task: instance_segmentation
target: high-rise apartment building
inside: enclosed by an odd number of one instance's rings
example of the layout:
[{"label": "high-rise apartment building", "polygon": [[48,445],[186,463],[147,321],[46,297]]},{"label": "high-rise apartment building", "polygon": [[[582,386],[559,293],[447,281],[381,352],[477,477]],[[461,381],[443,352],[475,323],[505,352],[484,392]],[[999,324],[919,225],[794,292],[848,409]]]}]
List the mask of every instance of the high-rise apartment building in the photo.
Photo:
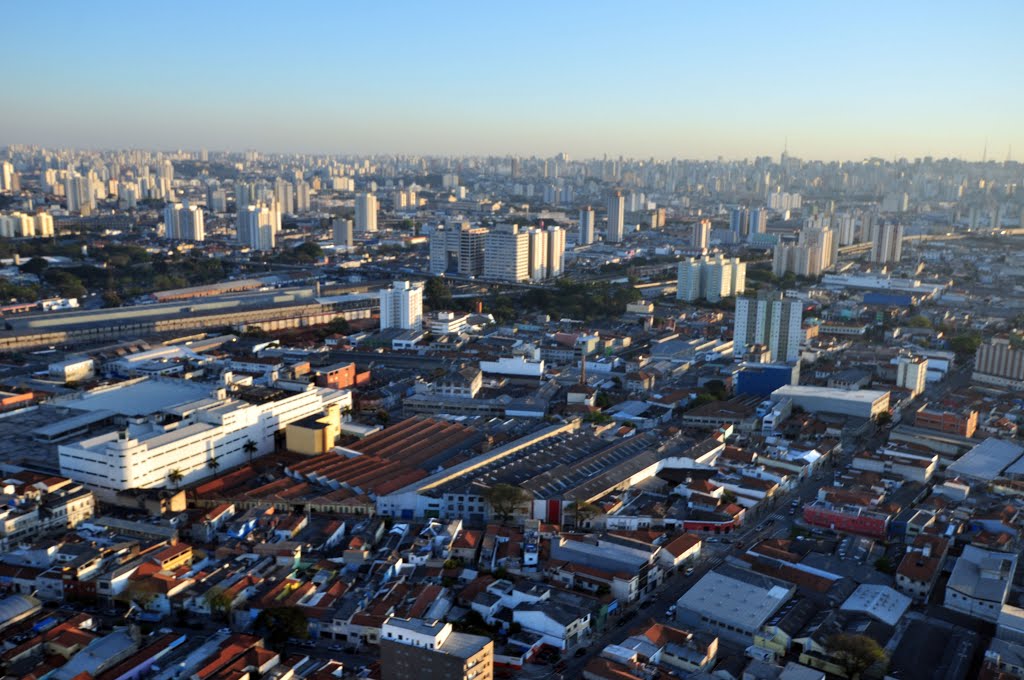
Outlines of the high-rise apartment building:
[{"label": "high-rise apartment building", "polygon": [[333,243],[336,249],[352,250],[353,246],[353,224],[351,220],[337,218],[332,221],[332,237]]},{"label": "high-rise apartment building", "polygon": [[296,181],[294,186],[295,208],[295,213],[305,213],[309,212],[311,207],[310,186],[304,181]]},{"label": "high-rise apartment building", "polygon": [[282,178],[276,178],[274,186],[274,195],[279,210],[285,214],[295,214],[294,191],[292,183]]},{"label": "high-rise apartment building", "polygon": [[698,258],[688,258],[678,264],[677,291],[677,299],[690,302],[700,299],[705,299],[710,302],[718,302],[723,298],[742,294],[745,290],[746,263],[737,258],[727,258],[720,254],[714,257]]},{"label": "high-rise apartment building", "polygon": [[273,250],[276,243],[276,236],[278,224],[274,221],[279,219],[275,210],[262,204],[247,206],[238,213],[238,232],[237,237],[240,244],[249,246],[252,250],[261,251]]},{"label": "high-rise apartment building", "polygon": [[624,237],[625,219],[625,198],[621,191],[616,191],[609,197],[608,206],[608,213],[607,222],[606,241],[610,243],[618,243],[622,241]]},{"label": "high-rise apartment building", "polygon": [[758,344],[767,346],[774,361],[790,363],[799,360],[799,349],[803,339],[802,322],[802,304],[799,300],[786,298],[780,293],[772,294],[760,291],[756,298],[740,297],[736,299],[734,335],[734,351],[739,354],[745,353],[751,345]]},{"label": "high-rise apartment building", "polygon": [[691,240],[691,249],[701,251],[707,250],[710,241],[711,223],[710,219],[702,219],[692,225]]},{"label": "high-rise apartment building", "polygon": [[578,245],[588,245],[593,243],[595,238],[595,214],[593,209],[589,206],[580,210],[579,224]]},{"label": "high-rise apartment building", "polygon": [[6,161],[0,161],[0,191],[8,192],[13,190],[15,173],[13,164],[11,162],[4,160]]},{"label": "high-rise apartment building", "polygon": [[205,241],[204,215],[202,209],[194,205],[174,203],[167,203],[164,210],[165,237],[170,240]]},{"label": "high-rise apartment building", "polygon": [[747,208],[738,207],[732,209],[730,213],[730,229],[736,236],[739,241],[745,240],[750,232],[750,212]]},{"label": "high-rise apartment building", "polygon": [[378,229],[378,199],[373,193],[363,193],[356,196],[355,204],[355,228],[357,232],[364,233],[376,232]]},{"label": "high-rise apartment building", "polygon": [[903,355],[896,358],[897,372],[897,386],[910,390],[913,398],[917,396],[925,390],[928,366],[928,360],[924,357]]},{"label": "high-rise apartment building", "polygon": [[778,244],[773,251],[773,273],[780,277],[789,272],[802,276],[817,278],[833,267],[837,256],[838,241],[833,230],[820,222],[805,226],[800,232],[796,244]]},{"label": "high-rise apartment building", "polygon": [[393,328],[408,330],[422,330],[423,320],[422,302],[423,294],[423,284],[406,281],[394,281],[391,287],[380,290],[380,317],[382,330]]},{"label": "high-rise apartment building", "polygon": [[904,228],[902,224],[894,224],[882,221],[876,221],[873,226],[871,236],[872,245],[871,256],[871,261],[877,263],[898,263],[902,256],[902,247]]},{"label": "high-rise apartment building", "polygon": [[36,229],[36,219],[31,215],[19,212],[15,212],[7,215],[0,215],[0,237],[13,238],[31,238],[37,236]]},{"label": "high-rise apartment building", "polygon": [[484,260],[485,240],[489,230],[485,228],[472,226],[467,222],[439,226],[431,233],[429,242],[430,254],[430,272],[436,274],[455,272],[464,276],[481,276],[484,272]]},{"label": "high-rise apartment building", "polygon": [[547,233],[541,229],[531,229],[528,231],[529,253],[528,261],[529,277],[531,281],[542,281],[547,278],[548,252],[547,254],[548,242]]},{"label": "high-rise apartment building", "polygon": [[556,278],[562,275],[564,271],[566,233],[564,229],[556,226],[549,226],[547,230],[548,241],[547,248],[547,274],[548,278]]},{"label": "high-rise apartment building", "polygon": [[380,628],[381,680],[407,680],[411,678],[426,680],[492,680],[494,676],[493,641],[487,637],[455,632],[451,623],[389,617]]},{"label": "high-rise apartment building", "polygon": [[93,171],[89,171],[85,177],[76,172],[70,171],[67,175],[65,181],[65,193],[68,211],[80,214],[84,216],[90,215],[96,208],[94,184],[95,175]]},{"label": "high-rise apartment building", "polygon": [[43,212],[39,212],[34,216],[35,224],[35,235],[38,237],[53,237],[55,233],[53,217],[49,213]]},{"label": "high-rise apartment building", "polygon": [[767,232],[767,218],[768,212],[764,207],[751,209],[749,215],[749,227],[748,234],[763,234]]},{"label": "high-rise apartment building", "polygon": [[500,281],[517,282],[529,280],[529,233],[515,224],[500,224],[489,231],[485,238],[484,259],[484,276],[489,279]]}]

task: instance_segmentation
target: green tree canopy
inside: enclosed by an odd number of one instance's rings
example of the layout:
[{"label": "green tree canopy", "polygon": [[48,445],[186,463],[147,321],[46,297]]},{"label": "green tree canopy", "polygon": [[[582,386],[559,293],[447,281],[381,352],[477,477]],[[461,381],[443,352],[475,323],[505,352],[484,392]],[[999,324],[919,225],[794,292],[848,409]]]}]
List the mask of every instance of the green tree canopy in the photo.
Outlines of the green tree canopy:
[{"label": "green tree canopy", "polygon": [[873,639],[865,635],[848,633],[838,633],[829,637],[826,641],[826,649],[836,662],[845,669],[849,678],[854,678],[877,663],[884,662],[887,657],[882,647]]},{"label": "green tree canopy", "polygon": [[254,629],[267,635],[267,640],[271,646],[279,648],[284,646],[290,638],[306,639],[308,635],[308,620],[305,614],[300,608],[292,606],[264,609],[258,616],[254,624]]},{"label": "green tree canopy", "polygon": [[515,513],[526,505],[533,498],[528,492],[514,485],[501,483],[489,488],[484,494],[484,498],[491,507],[494,513],[500,517],[503,523],[508,521]]}]

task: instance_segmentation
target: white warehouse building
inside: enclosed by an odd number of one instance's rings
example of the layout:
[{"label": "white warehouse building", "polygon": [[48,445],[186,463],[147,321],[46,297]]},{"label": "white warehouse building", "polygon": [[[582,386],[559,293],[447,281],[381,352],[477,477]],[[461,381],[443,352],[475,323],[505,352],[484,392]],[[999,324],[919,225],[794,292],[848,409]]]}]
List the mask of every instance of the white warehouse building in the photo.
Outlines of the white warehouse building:
[{"label": "white warehouse building", "polygon": [[[229,393],[227,388],[211,385],[207,396],[175,404],[163,404],[149,413],[128,416],[120,429],[58,447],[61,474],[83,483],[100,495],[109,495],[125,489],[162,487],[188,484],[274,451],[276,433],[291,423],[334,407],[344,410],[352,405],[351,391],[310,386],[301,391],[290,391],[276,387],[245,387]],[[126,401],[141,387],[152,391],[158,381],[143,381],[101,396],[107,406],[120,390]],[[176,481],[171,478],[174,471],[182,476]],[[251,440],[256,450],[246,451]],[[144,400],[148,393],[139,393]]]},{"label": "white warehouse building", "polygon": [[868,419],[889,410],[890,392],[879,390],[846,390],[839,388],[793,385],[786,385],[775,390],[771,395],[771,402],[776,403],[789,398],[793,406],[802,408],[809,413],[830,413]]}]

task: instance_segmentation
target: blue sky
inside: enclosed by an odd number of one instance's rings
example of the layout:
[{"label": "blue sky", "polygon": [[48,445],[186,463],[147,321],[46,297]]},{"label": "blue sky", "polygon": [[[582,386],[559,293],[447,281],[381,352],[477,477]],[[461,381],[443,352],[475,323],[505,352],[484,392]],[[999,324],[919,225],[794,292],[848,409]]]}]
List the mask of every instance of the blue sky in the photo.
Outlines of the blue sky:
[{"label": "blue sky", "polygon": [[990,158],[1004,158],[1010,145],[1024,156],[1024,1],[778,2],[521,2],[379,2],[106,2],[9,0],[3,4],[5,67],[0,92],[0,142],[93,147],[136,147],[368,153],[551,155],[563,150],[574,157],[609,155],[667,158],[740,158],[779,153],[787,137],[791,153],[807,158],[842,159],[925,155],[979,158],[987,139]]}]

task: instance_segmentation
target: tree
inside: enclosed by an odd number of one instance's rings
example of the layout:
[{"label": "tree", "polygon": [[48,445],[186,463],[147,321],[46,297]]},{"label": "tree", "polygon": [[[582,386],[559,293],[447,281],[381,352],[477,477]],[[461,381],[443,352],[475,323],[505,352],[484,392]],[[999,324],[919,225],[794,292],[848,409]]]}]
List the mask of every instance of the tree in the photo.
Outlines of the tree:
[{"label": "tree", "polygon": [[207,467],[214,472],[215,477],[217,476],[218,470],[221,466],[221,462],[216,458],[211,458],[207,463]]},{"label": "tree", "polygon": [[950,347],[959,355],[964,356],[973,355],[976,351],[981,343],[981,336],[976,332],[971,332],[958,335],[950,340]]},{"label": "tree", "polygon": [[225,615],[229,613],[233,606],[233,600],[222,588],[214,587],[209,590],[205,596],[205,599],[212,613]]},{"label": "tree", "polygon": [[256,619],[254,626],[255,630],[266,634],[268,643],[279,650],[283,649],[289,639],[308,639],[308,621],[306,616],[300,608],[292,606],[285,607],[276,607],[263,610]]},{"label": "tree", "polygon": [[600,509],[588,502],[575,498],[569,506],[570,513],[573,517],[574,523],[574,527],[578,529],[590,519],[600,513]]},{"label": "tree", "polygon": [[445,282],[441,277],[432,277],[426,281],[424,292],[425,301],[432,310],[439,310],[447,308],[452,303],[452,294]]},{"label": "tree", "polygon": [[884,662],[887,658],[883,648],[873,639],[865,635],[848,633],[838,633],[829,637],[826,641],[826,648],[837,664],[844,668],[848,678],[856,678],[864,671],[878,663]]},{"label": "tree", "polygon": [[891,413],[887,411],[883,411],[878,414],[876,418],[876,421],[879,426],[883,426],[888,424],[892,422],[892,417]]},{"label": "tree", "polygon": [[107,290],[102,295],[103,306],[107,308],[119,307],[123,306],[123,301],[117,292],[113,290]]},{"label": "tree", "polygon": [[929,318],[923,315],[916,315],[908,320],[907,326],[914,328],[932,328],[933,324]]},{"label": "tree", "polygon": [[514,514],[531,500],[532,496],[524,490],[514,485],[501,483],[487,489],[483,495],[493,512],[501,518],[502,523],[506,523]]},{"label": "tree", "polygon": [[255,441],[249,439],[243,446],[243,451],[248,455],[248,461],[251,465],[253,458],[254,454],[258,451],[258,447]]},{"label": "tree", "polygon": [[174,485],[175,489],[179,488],[180,482],[183,480],[184,476],[179,469],[173,469],[168,473],[167,477],[170,482]]},{"label": "tree", "polygon": [[48,261],[44,258],[40,257],[33,257],[28,261],[20,265],[19,269],[23,272],[40,276],[42,275],[49,265]]}]

